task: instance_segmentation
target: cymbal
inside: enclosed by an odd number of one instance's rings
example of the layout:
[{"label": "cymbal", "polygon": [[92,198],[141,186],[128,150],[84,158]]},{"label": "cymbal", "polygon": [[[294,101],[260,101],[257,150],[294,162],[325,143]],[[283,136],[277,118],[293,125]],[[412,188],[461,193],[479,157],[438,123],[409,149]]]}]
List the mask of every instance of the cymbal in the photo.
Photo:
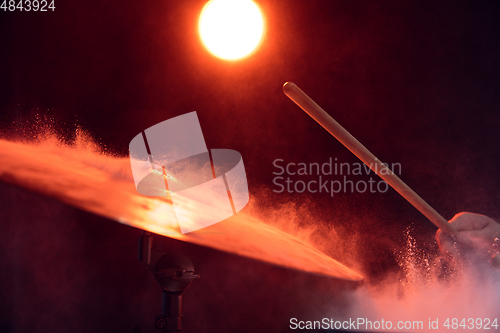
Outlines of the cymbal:
[{"label": "cymbal", "polygon": [[117,221],[124,224],[168,237],[236,254],[288,268],[326,276],[355,281],[363,280],[362,276],[309,245],[253,217],[245,215],[243,211],[226,220],[196,231],[185,234],[180,232],[171,201],[164,197],[146,197],[137,192],[132,179],[129,158],[119,158],[93,152],[89,149],[65,147],[54,143],[30,144],[0,140],[0,180],[25,188],[56,199],[76,207]]}]

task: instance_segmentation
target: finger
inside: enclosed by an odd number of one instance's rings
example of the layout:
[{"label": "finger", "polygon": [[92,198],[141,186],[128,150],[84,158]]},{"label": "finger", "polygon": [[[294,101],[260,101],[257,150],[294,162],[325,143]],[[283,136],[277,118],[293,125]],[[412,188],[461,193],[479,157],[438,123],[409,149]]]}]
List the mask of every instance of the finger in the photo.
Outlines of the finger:
[{"label": "finger", "polygon": [[488,243],[481,233],[481,231],[463,231],[459,232],[457,237],[453,237],[445,233],[440,230],[436,234],[436,238],[438,242],[439,247],[449,252],[451,251],[455,251],[457,246],[460,248],[464,249],[483,248],[488,246]]},{"label": "finger", "polygon": [[454,252],[455,250],[455,246],[456,240],[452,237],[449,235],[445,233],[440,229],[439,229],[436,234],[436,239],[438,243],[439,248],[447,252],[451,252],[450,251]]},{"label": "finger", "polygon": [[457,231],[481,230],[488,226],[490,222],[490,218],[486,216],[472,213],[463,212],[454,216],[450,221],[453,225]]},{"label": "finger", "polygon": [[486,231],[488,230],[484,229],[483,230],[479,230],[463,231],[460,233],[459,238],[463,235],[465,237],[472,239],[482,240],[491,243],[495,242],[494,241],[494,237],[492,232],[488,232]]},{"label": "finger", "polygon": [[474,230],[472,231],[463,231],[458,234],[457,242],[460,246],[470,248],[483,248],[488,247],[492,245],[492,243],[484,233],[483,231]]}]

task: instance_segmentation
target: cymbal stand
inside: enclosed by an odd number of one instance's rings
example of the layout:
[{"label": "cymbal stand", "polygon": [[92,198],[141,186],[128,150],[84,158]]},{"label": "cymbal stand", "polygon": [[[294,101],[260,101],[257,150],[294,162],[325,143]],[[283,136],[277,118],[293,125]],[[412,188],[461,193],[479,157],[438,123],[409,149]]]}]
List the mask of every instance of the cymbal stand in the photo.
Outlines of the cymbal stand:
[{"label": "cymbal stand", "polygon": [[138,258],[149,270],[163,289],[162,313],[155,317],[155,329],[164,332],[178,332],[182,331],[182,295],[185,289],[191,284],[192,280],[201,277],[194,273],[194,266],[191,260],[183,254],[179,253],[167,253],[153,249],[153,235],[147,231],[142,231],[138,244]]}]

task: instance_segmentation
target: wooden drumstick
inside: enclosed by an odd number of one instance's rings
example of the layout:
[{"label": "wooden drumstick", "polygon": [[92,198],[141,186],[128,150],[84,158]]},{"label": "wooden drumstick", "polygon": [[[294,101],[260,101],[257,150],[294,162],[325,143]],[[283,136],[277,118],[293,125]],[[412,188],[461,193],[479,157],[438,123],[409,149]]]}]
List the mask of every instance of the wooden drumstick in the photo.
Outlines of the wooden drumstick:
[{"label": "wooden drumstick", "polygon": [[296,85],[291,82],[286,82],[283,87],[283,91],[290,99],[307,113],[340,142],[394,189],[441,230],[449,235],[456,236],[457,232],[453,226],[436,211],[375,156],[354,137],[308,96]]}]

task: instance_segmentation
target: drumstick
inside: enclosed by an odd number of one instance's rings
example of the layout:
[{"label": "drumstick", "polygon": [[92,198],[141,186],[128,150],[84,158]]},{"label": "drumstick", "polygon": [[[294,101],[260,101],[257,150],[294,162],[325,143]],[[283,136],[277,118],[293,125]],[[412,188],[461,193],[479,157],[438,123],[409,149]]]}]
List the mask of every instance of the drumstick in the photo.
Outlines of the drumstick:
[{"label": "drumstick", "polygon": [[286,82],[283,87],[284,93],[296,104],[300,107],[363,162],[410,203],[433,223],[444,232],[453,236],[457,235],[455,228],[416,193],[385,165],[366,148],[354,137],[308,96],[297,86],[291,82]]}]

